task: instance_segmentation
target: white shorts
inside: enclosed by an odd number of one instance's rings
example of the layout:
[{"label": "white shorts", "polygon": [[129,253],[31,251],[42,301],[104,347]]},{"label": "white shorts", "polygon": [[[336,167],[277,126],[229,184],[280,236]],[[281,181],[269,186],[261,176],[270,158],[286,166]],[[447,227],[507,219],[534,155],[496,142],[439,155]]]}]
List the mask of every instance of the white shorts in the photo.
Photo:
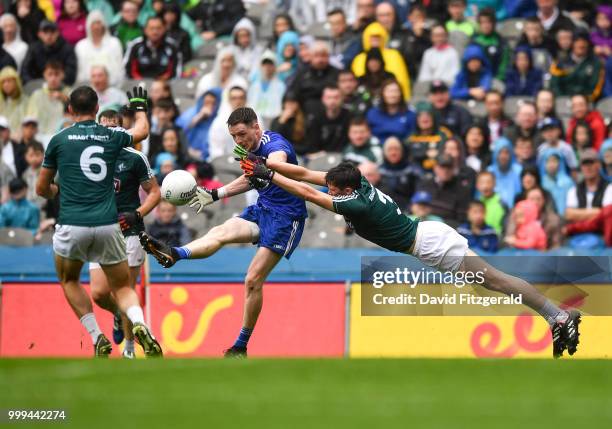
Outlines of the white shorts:
[{"label": "white shorts", "polygon": [[462,236],[455,230],[449,226],[441,222],[435,221],[423,221],[418,223],[414,247],[412,254],[424,264],[442,271],[450,271],[454,272],[459,269],[468,249],[468,243],[466,238]]},{"label": "white shorts", "polygon": [[[129,267],[140,267],[144,263],[146,254],[140,243],[138,236],[129,236],[125,238],[126,242],[127,259]],[[89,262],[89,270],[101,268],[99,263],[93,262]]]},{"label": "white shorts", "polygon": [[85,262],[96,262],[105,265],[112,265],[126,260],[126,243],[118,223],[115,224],[91,227],[76,226],[70,225],[56,225],[56,229],[53,237],[53,249],[55,253],[64,258],[78,260]]}]

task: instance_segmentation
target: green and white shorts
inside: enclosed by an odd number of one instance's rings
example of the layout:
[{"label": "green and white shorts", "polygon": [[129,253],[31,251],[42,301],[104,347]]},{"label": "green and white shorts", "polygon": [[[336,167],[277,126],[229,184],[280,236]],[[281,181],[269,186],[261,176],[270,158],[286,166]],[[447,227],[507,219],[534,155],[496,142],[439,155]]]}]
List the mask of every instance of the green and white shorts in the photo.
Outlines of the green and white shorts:
[{"label": "green and white shorts", "polygon": [[55,253],[64,258],[78,260],[85,262],[96,262],[103,265],[114,265],[127,259],[126,250],[126,243],[118,223],[113,224],[91,227],[68,225],[56,225],[56,230],[53,239],[53,249]]},{"label": "green and white shorts", "polygon": [[[140,243],[139,237],[135,236],[129,236],[125,238],[128,264],[130,268],[134,268],[142,266],[145,260],[146,254]],[[89,270],[101,268],[99,263],[95,262],[89,262]]]}]

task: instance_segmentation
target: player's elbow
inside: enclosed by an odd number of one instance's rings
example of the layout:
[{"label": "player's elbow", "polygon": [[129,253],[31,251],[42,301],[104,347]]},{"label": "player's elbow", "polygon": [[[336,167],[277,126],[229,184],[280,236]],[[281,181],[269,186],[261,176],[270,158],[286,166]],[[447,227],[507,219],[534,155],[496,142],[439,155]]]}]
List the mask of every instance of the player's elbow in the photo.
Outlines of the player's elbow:
[{"label": "player's elbow", "polygon": [[47,193],[48,193],[49,185],[44,183],[42,182],[44,181],[39,180],[36,184],[35,190],[37,195],[41,197],[46,197]]}]

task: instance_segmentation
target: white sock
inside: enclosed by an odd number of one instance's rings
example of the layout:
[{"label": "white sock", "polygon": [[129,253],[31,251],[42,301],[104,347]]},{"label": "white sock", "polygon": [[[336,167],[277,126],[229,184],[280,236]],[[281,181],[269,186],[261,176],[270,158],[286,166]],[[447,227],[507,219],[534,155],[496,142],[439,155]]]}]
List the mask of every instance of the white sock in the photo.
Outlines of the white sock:
[{"label": "white sock", "polygon": [[99,335],[102,334],[95,317],[94,313],[88,313],[81,317],[80,321],[85,328],[91,336],[92,342],[95,345]]},{"label": "white sock", "polygon": [[134,352],[134,340],[130,340],[126,339],[125,341],[125,345],[124,349],[125,351]]},{"label": "white sock", "polygon": [[127,309],[126,314],[132,323],[133,324],[139,323],[141,324],[145,324],[143,312],[140,306],[134,305]]}]

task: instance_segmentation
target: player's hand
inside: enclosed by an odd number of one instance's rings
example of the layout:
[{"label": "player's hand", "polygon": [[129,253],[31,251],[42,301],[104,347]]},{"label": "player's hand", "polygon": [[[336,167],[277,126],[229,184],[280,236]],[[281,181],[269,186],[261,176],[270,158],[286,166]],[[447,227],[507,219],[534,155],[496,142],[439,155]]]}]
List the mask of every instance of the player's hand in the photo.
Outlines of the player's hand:
[{"label": "player's hand", "polygon": [[233,154],[234,154],[236,160],[240,161],[244,159],[246,159],[249,154],[249,152],[241,146],[239,145],[235,145],[233,150]]},{"label": "player's hand", "polygon": [[129,230],[132,227],[141,221],[142,221],[142,217],[141,213],[136,210],[129,212],[123,212],[119,214],[118,218],[121,229],[123,231]]},{"label": "player's hand", "polygon": [[273,177],[275,172],[266,167],[265,162],[258,159],[254,160],[245,159],[240,162],[241,168],[247,177],[252,177],[269,181],[271,181]]},{"label": "player's hand", "polygon": [[219,199],[217,189],[209,190],[205,188],[197,186],[196,194],[189,202],[189,206],[195,210],[197,214],[201,213],[204,207],[211,204]]},{"label": "player's hand", "polygon": [[148,95],[147,90],[140,86],[135,86],[133,89],[133,93],[127,90],[127,95],[129,102],[129,107],[136,112],[142,112],[146,113],[148,110]]}]

